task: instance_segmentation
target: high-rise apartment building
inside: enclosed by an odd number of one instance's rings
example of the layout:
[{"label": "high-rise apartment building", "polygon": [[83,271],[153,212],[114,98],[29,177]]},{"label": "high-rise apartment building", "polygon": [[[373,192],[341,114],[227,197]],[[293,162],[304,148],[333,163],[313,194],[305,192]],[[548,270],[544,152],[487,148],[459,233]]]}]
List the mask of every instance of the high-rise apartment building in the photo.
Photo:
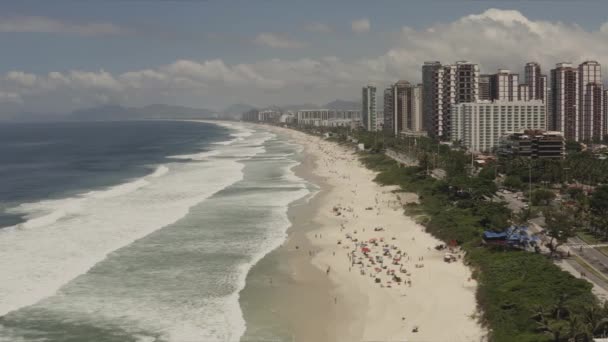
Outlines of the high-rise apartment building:
[{"label": "high-rise apartment building", "polygon": [[479,100],[491,100],[490,89],[490,85],[491,75],[487,74],[481,74],[479,78]]},{"label": "high-rise apartment building", "polygon": [[542,74],[540,64],[535,62],[530,62],[525,65],[524,78],[525,84],[529,85],[528,86],[528,96],[529,100],[546,100],[547,76]]},{"label": "high-rise apartment building", "polygon": [[549,116],[549,130],[562,131],[566,140],[579,140],[579,131],[577,127],[579,120],[579,74],[577,68],[570,63],[558,63],[555,68],[551,70],[551,112]]},{"label": "high-rise apartment building", "polygon": [[394,131],[393,114],[392,116],[394,104],[393,95],[393,86],[387,87],[384,91],[383,95],[384,123],[383,130],[387,133],[391,133]]},{"label": "high-rise apartment building", "polygon": [[416,86],[412,86],[409,90],[408,100],[408,104],[405,123],[404,131],[413,132],[420,132],[424,131],[423,124],[422,100],[423,96],[422,84],[417,84]]},{"label": "high-rise apartment building", "polygon": [[376,125],[377,123],[376,113],[377,109],[376,100],[376,87],[372,85],[368,85],[362,88],[362,122],[365,129],[369,131],[376,131],[377,127]]},{"label": "high-rise apartment building", "polygon": [[578,66],[579,119],[577,123],[578,133],[578,140],[583,141],[590,141],[602,139],[605,134],[605,127],[603,92],[603,87],[601,77],[601,65],[595,61],[585,61]]},{"label": "high-rise apartment building", "polygon": [[[419,132],[423,131],[422,114],[422,84],[414,85],[407,81],[401,80],[385,90],[385,106],[385,131],[389,132],[395,136],[404,131],[415,132]],[[390,120],[390,126],[386,123]]]},{"label": "high-rise apartment building", "polygon": [[604,113],[604,133],[605,131],[607,135],[608,133],[608,90],[605,89],[603,92]]},{"label": "high-rise apartment building", "polygon": [[442,81],[439,74],[442,68],[441,62],[437,61],[425,62],[422,68],[423,98],[423,114],[424,120],[423,125],[425,130],[432,136],[437,136],[443,133],[443,109],[442,104],[443,92],[440,93]]},{"label": "high-rise apartment building", "polygon": [[518,100],[521,101],[528,101],[530,100],[529,95],[529,85],[525,84],[519,84],[518,87]]},{"label": "high-rise apartment building", "polygon": [[393,129],[392,133],[396,135],[404,129],[409,103],[409,89],[411,88],[411,84],[408,81],[401,80],[396,83],[392,86],[393,92],[393,110],[392,114],[393,118]]},{"label": "high-rise apartment building", "polygon": [[451,113],[452,105],[460,103],[476,102],[479,98],[479,65],[464,61],[460,61],[450,65],[443,65],[439,62],[425,62],[422,69],[423,88],[422,86],[423,106],[424,129],[432,136],[444,139],[449,138],[451,131]]},{"label": "high-rise apartment building", "polygon": [[510,70],[504,69],[499,69],[497,73],[490,76],[490,99],[497,101],[518,101],[518,95],[519,75],[511,72]]}]

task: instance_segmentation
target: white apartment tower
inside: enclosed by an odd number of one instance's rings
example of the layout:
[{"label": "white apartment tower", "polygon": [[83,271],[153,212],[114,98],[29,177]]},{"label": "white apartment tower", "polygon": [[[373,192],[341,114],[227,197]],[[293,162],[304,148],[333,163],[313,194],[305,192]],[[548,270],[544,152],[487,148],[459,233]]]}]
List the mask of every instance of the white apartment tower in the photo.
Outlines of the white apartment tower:
[{"label": "white apartment tower", "polygon": [[365,129],[369,131],[377,131],[377,118],[376,91],[376,87],[372,85],[368,85],[362,88],[362,122]]},{"label": "white apartment tower", "polygon": [[603,92],[603,88],[601,76],[601,65],[595,61],[585,61],[579,65],[578,70],[579,116],[578,125],[578,140],[585,141],[601,140],[605,134],[605,127]]}]

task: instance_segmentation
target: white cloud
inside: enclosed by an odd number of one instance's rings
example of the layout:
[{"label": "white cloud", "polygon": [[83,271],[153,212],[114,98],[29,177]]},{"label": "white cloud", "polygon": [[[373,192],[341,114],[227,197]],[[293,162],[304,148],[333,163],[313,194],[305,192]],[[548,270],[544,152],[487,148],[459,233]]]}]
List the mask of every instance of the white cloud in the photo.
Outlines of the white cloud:
[{"label": "white cloud", "polygon": [[253,41],[255,44],[275,48],[300,48],[305,46],[305,44],[301,42],[289,39],[281,35],[273,33],[259,33]]},{"label": "white cloud", "polygon": [[38,16],[15,16],[13,17],[6,17],[0,18],[0,32],[7,33],[42,33],[65,34],[69,34],[85,36],[92,36],[115,35],[126,33],[128,30],[110,23],[87,23],[79,24],[66,22],[50,18]]},{"label": "white cloud", "polygon": [[21,97],[18,93],[4,92],[0,91],[0,103],[21,103],[23,102]]},{"label": "white cloud", "polygon": [[326,24],[321,23],[317,22],[313,22],[306,26],[305,28],[307,31],[319,33],[329,33],[333,31],[331,27]]},{"label": "white cloud", "polygon": [[298,103],[323,103],[337,98],[358,99],[361,85],[372,81],[381,87],[400,78],[419,83],[421,76],[421,65],[427,60],[439,60],[445,63],[468,60],[481,64],[482,72],[490,72],[503,67],[520,73],[526,61],[540,62],[545,74],[556,62],[567,61],[578,63],[586,59],[593,59],[608,65],[607,23],[593,30],[585,30],[576,25],[554,22],[530,20],[518,12],[492,9],[482,13],[463,17],[450,23],[441,23],[419,29],[404,27],[395,35],[392,47],[378,56],[350,61],[336,56],[318,58],[280,59],[276,58],[247,63],[230,64],[221,59],[198,61],[185,59],[157,67],[114,74],[103,71],[83,71],[51,72],[47,74],[33,74],[16,70],[5,74],[0,80],[0,102],[22,103],[23,110],[58,111],[102,103],[116,103],[135,105],[164,102],[204,107],[219,107],[238,102],[244,102],[259,105]]},{"label": "white cloud", "polygon": [[352,21],[351,26],[353,32],[358,33],[362,33],[369,32],[371,28],[371,25],[369,19],[365,18],[360,19]]}]

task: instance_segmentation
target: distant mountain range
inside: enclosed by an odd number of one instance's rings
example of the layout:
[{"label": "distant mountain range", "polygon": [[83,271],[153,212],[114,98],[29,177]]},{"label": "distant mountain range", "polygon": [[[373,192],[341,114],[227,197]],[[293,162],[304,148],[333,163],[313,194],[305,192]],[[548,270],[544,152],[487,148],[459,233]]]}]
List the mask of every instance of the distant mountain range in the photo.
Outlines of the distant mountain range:
[{"label": "distant mountain range", "polygon": [[220,114],[216,112],[206,109],[198,109],[186,107],[160,104],[156,104],[143,107],[124,107],[116,105],[111,105],[91,108],[74,111],[65,118],[69,120],[87,121],[110,120],[134,120],[157,119],[215,119],[220,118]]},{"label": "distant mountain range", "polygon": [[335,101],[333,101],[328,103],[323,107],[325,108],[335,110],[361,110],[361,102],[357,101],[333,100]]},{"label": "distant mountain range", "polygon": [[[154,104],[143,107],[128,107],[117,105],[107,105],[77,110],[67,114],[52,114],[22,113],[11,115],[6,115],[0,116],[0,121],[100,121],[125,120],[170,119],[214,119],[237,120],[241,118],[242,113],[252,109],[257,109],[253,106],[239,103],[231,105],[221,111],[217,111],[201,108],[200,109],[180,106],[161,104]],[[275,106],[265,108],[279,109],[284,111],[289,110],[295,111],[305,109],[360,110],[360,103],[355,101],[335,100],[322,106],[311,104]]]},{"label": "distant mountain range", "polygon": [[242,113],[252,109],[278,109],[284,111],[294,111],[308,109],[319,109],[342,110],[361,110],[361,103],[357,101],[351,101],[341,100],[337,99],[324,105],[310,104],[289,105],[273,106],[266,107],[262,108],[255,108],[252,106],[242,105],[244,110],[240,111]]}]

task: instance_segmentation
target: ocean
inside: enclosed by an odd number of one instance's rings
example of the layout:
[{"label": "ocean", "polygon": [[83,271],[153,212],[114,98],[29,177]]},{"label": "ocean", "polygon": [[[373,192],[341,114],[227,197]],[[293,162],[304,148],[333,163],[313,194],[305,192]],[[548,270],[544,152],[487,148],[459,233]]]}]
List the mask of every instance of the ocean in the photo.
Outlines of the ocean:
[{"label": "ocean", "polygon": [[299,163],[300,148],[279,135],[258,127],[236,123],[220,124],[178,121],[134,121],[126,122],[0,124],[0,341],[96,341],[166,341],[187,342],[210,341],[239,341],[247,326],[238,300],[250,268],[285,240],[288,226],[287,209],[290,204],[310,196],[314,187],[294,175],[291,169]]}]

